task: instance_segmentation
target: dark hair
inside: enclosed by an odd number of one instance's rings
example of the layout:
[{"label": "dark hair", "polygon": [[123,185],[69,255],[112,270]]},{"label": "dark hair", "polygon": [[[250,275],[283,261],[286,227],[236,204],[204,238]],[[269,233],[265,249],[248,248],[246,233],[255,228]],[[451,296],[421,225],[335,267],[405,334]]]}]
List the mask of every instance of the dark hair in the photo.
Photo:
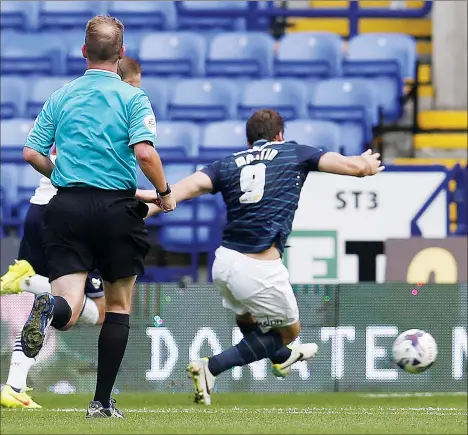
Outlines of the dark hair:
[{"label": "dark hair", "polygon": [[284,121],[280,114],[276,111],[271,109],[265,109],[255,112],[248,120],[246,126],[246,133],[248,142],[250,145],[259,140],[266,140],[271,141],[275,139],[279,134],[284,132]]},{"label": "dark hair", "polygon": [[134,59],[125,55],[118,63],[118,73],[123,80],[128,77],[138,74],[141,74],[141,67],[139,63]]},{"label": "dark hair", "polygon": [[99,15],[88,21],[86,28],[85,44],[87,51],[87,57],[90,61],[115,63],[119,60],[120,54],[123,44],[123,36],[124,26],[119,20],[113,17]]}]

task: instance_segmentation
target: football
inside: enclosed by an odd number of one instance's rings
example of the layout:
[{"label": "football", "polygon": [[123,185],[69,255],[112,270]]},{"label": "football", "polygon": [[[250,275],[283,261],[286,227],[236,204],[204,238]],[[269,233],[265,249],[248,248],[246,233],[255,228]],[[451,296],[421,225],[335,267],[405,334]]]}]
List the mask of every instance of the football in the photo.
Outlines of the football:
[{"label": "football", "polygon": [[422,373],[433,365],[437,356],[437,345],[435,340],[431,334],[419,329],[411,329],[400,334],[394,342],[392,350],[393,359],[399,367],[409,373]]}]

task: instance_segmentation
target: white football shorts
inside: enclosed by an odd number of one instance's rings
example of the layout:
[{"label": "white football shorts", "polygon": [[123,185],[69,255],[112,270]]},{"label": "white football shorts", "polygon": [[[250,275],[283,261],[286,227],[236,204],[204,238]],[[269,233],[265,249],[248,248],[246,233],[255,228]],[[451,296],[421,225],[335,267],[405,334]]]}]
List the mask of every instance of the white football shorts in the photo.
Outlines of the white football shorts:
[{"label": "white football shorts", "polygon": [[289,272],[280,259],[268,261],[254,259],[236,251],[221,246],[216,252],[216,256],[213,266],[213,280],[223,299],[223,306],[239,315],[250,313],[254,316],[262,330],[266,332],[273,327],[282,327],[296,323],[299,319],[299,312],[296,299],[289,281]]}]

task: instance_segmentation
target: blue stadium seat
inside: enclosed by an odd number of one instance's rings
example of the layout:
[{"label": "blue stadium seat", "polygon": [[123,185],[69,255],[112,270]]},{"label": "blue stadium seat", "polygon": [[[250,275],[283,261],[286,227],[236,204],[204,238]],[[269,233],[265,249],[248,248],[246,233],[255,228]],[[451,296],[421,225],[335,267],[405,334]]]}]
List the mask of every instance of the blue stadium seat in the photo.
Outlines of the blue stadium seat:
[{"label": "blue stadium seat", "polygon": [[56,34],[52,35],[9,32],[2,32],[1,45],[1,74],[25,74],[48,75],[61,74],[64,69],[64,49],[62,40],[58,38]]},{"label": "blue stadium seat", "polygon": [[273,75],[274,46],[274,40],[270,35],[260,32],[235,32],[217,35],[213,38],[209,46],[206,67],[206,76],[255,77],[269,77]]},{"label": "blue stadium seat", "polygon": [[82,56],[82,48],[84,44],[84,33],[81,31],[77,31],[74,30],[70,31],[64,32],[63,41],[65,48],[66,46],[65,63],[65,68],[66,74],[72,77],[76,77],[82,75],[85,71],[87,67],[86,59]]},{"label": "blue stadium seat", "polygon": [[[62,37],[67,50],[65,62],[66,73],[71,76],[78,76],[83,74],[86,69],[86,59],[83,58],[82,53],[82,47],[84,43],[84,33],[81,31],[66,31]],[[144,33],[129,30],[124,33],[124,43],[126,50],[126,55],[138,59],[139,55],[140,43]]]},{"label": "blue stadium seat", "polygon": [[312,77],[327,78],[341,75],[341,71],[343,48],[343,42],[340,37],[336,34],[325,32],[299,32],[285,35],[280,43],[275,64],[275,77]]},{"label": "blue stadium seat", "polygon": [[309,113],[312,118],[319,119],[332,120],[338,122],[353,122],[361,127],[364,137],[365,143],[369,143],[373,140],[372,127],[377,125],[379,120],[378,105],[373,84],[365,79],[351,78],[335,78],[333,79],[325,80],[318,83],[309,103]]},{"label": "blue stadium seat", "polygon": [[254,111],[265,108],[271,108],[279,111],[286,120],[306,117],[307,113],[307,94],[308,90],[306,86],[298,80],[292,79],[262,79],[264,80],[253,81],[245,86],[239,107],[239,115],[240,119],[247,119]]},{"label": "blue stadium seat", "polygon": [[363,130],[362,125],[355,122],[345,122],[340,123],[340,144],[341,152],[345,155],[359,155],[367,149],[367,146],[370,142],[368,138]]},{"label": "blue stadium seat", "polygon": [[36,118],[45,103],[52,93],[66,84],[71,80],[67,77],[44,77],[36,80],[29,95],[30,96],[27,102],[26,112],[26,116],[32,118]]},{"label": "blue stadium seat", "polygon": [[145,92],[150,100],[153,110],[158,121],[163,120],[167,118],[167,108],[169,97],[169,86],[166,80],[163,80],[155,78],[148,78],[145,76],[142,80],[142,88]]},{"label": "blue stadium seat", "polygon": [[11,212],[8,202],[7,204],[4,198],[5,196],[3,186],[0,186],[0,237],[2,238],[7,235],[6,234],[5,227],[7,223],[6,221],[8,221],[11,216]]},{"label": "blue stadium seat", "polygon": [[185,79],[177,82],[170,100],[168,111],[168,118],[172,120],[186,120],[191,121],[206,122],[236,118],[236,114],[238,98],[238,89],[232,81],[220,79]]},{"label": "blue stadium seat", "polygon": [[77,28],[84,29],[88,20],[95,16],[105,12],[106,2],[100,1],[42,1],[40,6],[39,15],[39,28],[42,30],[54,30],[60,28]]},{"label": "blue stadium seat", "polygon": [[110,1],[108,8],[108,13],[122,21],[125,25],[125,29],[136,28],[144,28],[148,30],[171,30],[177,28],[177,12],[173,1]]},{"label": "blue stadium seat", "polygon": [[157,122],[157,135],[156,148],[163,159],[166,157],[173,157],[177,158],[198,155],[198,149],[200,142],[200,129],[196,124],[188,122],[163,122]]},{"label": "blue stadium seat", "polygon": [[0,153],[2,161],[5,159],[15,159],[22,160],[22,151],[30,130],[33,124],[32,120],[15,118],[15,119],[5,120],[1,122],[1,144]]},{"label": "blue stadium seat", "polygon": [[1,118],[6,119],[24,116],[26,105],[26,101],[28,89],[27,82],[19,77],[10,77],[6,76],[1,78],[0,82],[1,86]]},{"label": "blue stadium seat", "polygon": [[405,79],[409,78],[414,79],[416,74],[417,51],[415,39],[411,36],[407,34],[389,33],[366,33],[354,37],[349,41],[348,52],[345,59],[345,63],[350,60],[376,61],[382,64],[389,64],[382,66],[387,70],[392,71],[392,59],[395,59],[399,66],[402,78]]},{"label": "blue stadium seat", "polygon": [[124,36],[124,43],[126,50],[126,55],[139,60],[140,54],[140,49],[141,41],[147,34],[147,32],[141,31],[133,31],[130,29],[125,31]]},{"label": "blue stadium seat", "polygon": [[244,121],[229,120],[227,121],[214,122],[206,125],[204,130],[200,148],[200,156],[206,157],[208,159],[213,160],[225,157],[229,154],[247,149],[246,129]]},{"label": "blue stadium seat", "polygon": [[356,77],[363,77],[374,80],[379,90],[378,94],[379,102],[386,120],[393,122],[402,116],[404,109],[402,101],[405,78],[414,78],[416,67],[416,43],[410,35],[377,33],[371,34],[359,35],[351,39],[343,68],[345,76]]},{"label": "blue stadium seat", "polygon": [[340,152],[340,126],[337,124],[330,121],[302,119],[288,122],[286,125],[286,130],[285,134],[286,140],[293,140],[300,144],[311,146],[329,151],[336,152]]},{"label": "blue stadium seat", "polygon": [[138,164],[137,167],[137,185],[139,189],[155,190],[154,189],[154,187],[151,182],[147,179],[145,175],[139,166]]},{"label": "blue stadium seat", "polygon": [[0,1],[1,15],[1,29],[11,29],[19,31],[31,31],[37,29],[37,24],[39,7],[40,1],[29,1],[27,4],[27,8],[25,3],[20,1]]},{"label": "blue stadium seat", "polygon": [[[200,197],[195,207],[195,201],[185,202],[178,205],[177,209],[177,213],[170,213],[161,215],[161,227],[160,243],[165,250],[172,252],[207,252],[210,240],[210,235],[213,230],[211,227],[215,227],[218,214],[214,203],[203,201]],[[186,164],[166,164],[164,167],[166,176],[169,183],[173,184],[190,175],[195,171],[194,165]],[[206,222],[203,226],[197,228],[192,224],[198,220]]]},{"label": "blue stadium seat", "polygon": [[[179,28],[187,30],[208,31],[226,31],[245,30],[245,18],[239,17],[235,18],[229,15],[229,11],[244,10],[247,8],[247,1],[195,1],[191,0],[178,2]],[[221,12],[226,12],[226,16],[210,16],[205,13],[214,10]]]},{"label": "blue stadium seat", "polygon": [[204,38],[196,33],[186,32],[164,32],[150,34],[143,38],[141,42],[139,57],[145,75],[171,76],[194,77],[204,76],[204,72],[206,51],[206,46]]},{"label": "blue stadium seat", "polygon": [[30,197],[33,195],[35,190],[39,185],[39,181],[43,176],[38,172],[31,166],[27,164],[18,168],[19,172],[18,184],[18,188],[17,203],[19,204],[24,201],[29,201]]},{"label": "blue stadium seat", "polygon": [[11,211],[17,202],[19,173],[17,165],[9,163],[9,164],[1,163],[1,175],[2,205],[8,217],[11,215]]}]

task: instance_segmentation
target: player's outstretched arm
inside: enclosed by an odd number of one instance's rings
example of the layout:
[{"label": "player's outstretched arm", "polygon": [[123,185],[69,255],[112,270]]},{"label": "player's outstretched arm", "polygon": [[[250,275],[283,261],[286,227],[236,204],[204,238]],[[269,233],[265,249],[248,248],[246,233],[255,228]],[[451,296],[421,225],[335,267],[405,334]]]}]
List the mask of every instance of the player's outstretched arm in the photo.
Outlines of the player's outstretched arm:
[{"label": "player's outstretched arm", "polygon": [[[211,179],[208,175],[201,171],[198,171],[172,186],[172,195],[177,203],[203,195],[212,191],[213,189],[213,184]],[[155,200],[151,191],[139,190],[136,195],[141,200],[145,201],[145,198],[151,202]],[[148,204],[149,210],[147,217],[152,216],[162,211],[155,203],[151,204]]]},{"label": "player's outstretched arm", "polygon": [[334,152],[325,153],[320,159],[318,163],[318,167],[319,171],[335,174],[362,177],[374,175],[383,171],[385,167],[381,166],[380,155],[379,153],[373,153],[372,150],[368,150],[360,156],[344,156],[338,153]]}]

